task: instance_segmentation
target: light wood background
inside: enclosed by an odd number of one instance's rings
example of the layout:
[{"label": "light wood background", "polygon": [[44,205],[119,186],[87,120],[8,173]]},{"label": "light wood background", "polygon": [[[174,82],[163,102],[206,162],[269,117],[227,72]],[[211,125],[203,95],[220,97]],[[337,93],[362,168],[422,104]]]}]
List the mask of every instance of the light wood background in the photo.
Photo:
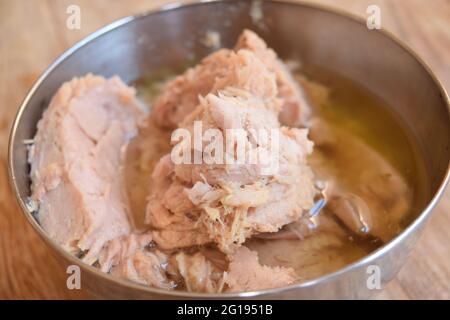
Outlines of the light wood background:
[{"label": "light wood background", "polygon": [[[66,279],[65,269],[58,264],[46,246],[28,224],[16,204],[7,181],[6,149],[10,126],[19,104],[32,84],[53,59],[77,41],[102,26],[118,18],[150,9],[170,1],[157,0],[0,0],[0,299],[67,299],[90,298],[84,291],[70,291],[65,287]],[[381,7],[382,27],[391,31],[417,51],[430,65],[450,92],[450,0],[319,0],[314,1],[343,9],[365,17],[367,5],[376,4]],[[450,299],[450,191],[448,190],[438,206],[413,254],[399,274],[378,297],[389,299]],[[66,7],[72,3],[81,7],[81,30],[67,30],[66,25]]]}]

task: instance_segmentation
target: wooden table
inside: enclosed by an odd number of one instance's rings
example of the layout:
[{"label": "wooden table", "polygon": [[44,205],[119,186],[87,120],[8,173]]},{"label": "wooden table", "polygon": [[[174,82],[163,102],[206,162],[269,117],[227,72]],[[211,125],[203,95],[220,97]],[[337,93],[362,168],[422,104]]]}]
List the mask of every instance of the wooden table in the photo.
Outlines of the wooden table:
[{"label": "wooden table", "polygon": [[[6,150],[10,126],[19,104],[32,84],[47,65],[64,50],[94,30],[118,18],[149,9],[170,1],[156,0],[93,0],[45,0],[37,1],[15,0],[0,0],[0,298],[7,299],[67,299],[90,298],[84,291],[69,291],[66,287],[66,276],[64,268],[59,265],[43,242],[31,228],[18,208],[7,182]],[[381,8],[382,26],[391,31],[410,45],[429,63],[450,92],[450,0],[338,0],[313,1],[340,8],[365,17],[367,5],[376,4]],[[438,206],[412,256],[398,275],[378,297],[390,299],[450,299],[450,189]],[[75,4],[81,8],[81,30],[66,29],[67,6]]]}]

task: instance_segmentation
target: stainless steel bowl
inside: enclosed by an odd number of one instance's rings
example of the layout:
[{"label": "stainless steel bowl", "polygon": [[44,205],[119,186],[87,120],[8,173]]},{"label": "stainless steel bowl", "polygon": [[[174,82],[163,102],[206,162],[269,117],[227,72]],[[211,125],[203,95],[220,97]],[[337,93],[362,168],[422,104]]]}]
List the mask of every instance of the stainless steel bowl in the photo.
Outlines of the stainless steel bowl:
[{"label": "stainless steel bowl", "polygon": [[[449,179],[450,138],[449,98],[442,86],[430,70],[418,56],[385,31],[367,29],[365,22],[346,14],[321,7],[284,1],[264,1],[262,5],[263,20],[256,19],[258,15],[250,14],[253,2],[245,0],[232,1],[192,1],[187,5],[172,5],[142,15],[124,18],[96,32],[67,51],[48,68],[31,89],[19,110],[11,133],[9,155],[9,164],[11,183],[21,207],[28,220],[64,265],[79,264],[82,271],[82,286],[99,296],[107,298],[354,298],[366,298],[377,292],[367,287],[367,267],[373,265],[380,266],[382,286],[391,280],[405,262]],[[362,259],[336,272],[305,283],[265,291],[225,294],[203,294],[166,291],[143,286],[109,276],[90,266],[84,264],[60,248],[44,231],[26,208],[25,202],[30,193],[29,167],[27,163],[27,152],[23,140],[32,138],[36,130],[36,125],[53,94],[64,81],[90,72],[107,76],[118,75],[128,82],[163,69],[181,67],[189,60],[201,58],[212,50],[201,42],[207,30],[220,32],[223,46],[231,47],[243,28],[251,28],[263,36],[274,49],[286,58],[300,58],[303,64],[320,66],[343,75],[361,84],[386,101],[411,129],[422,151],[431,181],[428,202],[422,213],[403,233],[381,248]]]}]

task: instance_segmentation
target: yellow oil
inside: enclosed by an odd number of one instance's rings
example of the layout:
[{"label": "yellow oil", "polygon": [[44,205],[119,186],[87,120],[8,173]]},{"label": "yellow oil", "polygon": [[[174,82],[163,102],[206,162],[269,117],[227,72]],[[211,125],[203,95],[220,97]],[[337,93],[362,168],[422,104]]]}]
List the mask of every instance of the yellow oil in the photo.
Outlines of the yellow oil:
[{"label": "yellow oil", "polygon": [[[308,88],[314,91],[314,82],[327,89],[327,97],[318,97],[313,103],[313,112],[331,126],[336,127],[361,140],[381,156],[399,172],[405,180],[409,188],[411,188],[413,201],[411,211],[404,222],[403,227],[407,226],[423,209],[429,196],[429,182],[423,155],[411,131],[398,114],[381,99],[360,85],[344,77],[320,68],[314,67],[304,73],[311,81],[313,88]],[[342,170],[347,169],[349,175],[352,175],[350,163],[348,168],[342,168]],[[305,75],[299,77],[305,78]]]}]

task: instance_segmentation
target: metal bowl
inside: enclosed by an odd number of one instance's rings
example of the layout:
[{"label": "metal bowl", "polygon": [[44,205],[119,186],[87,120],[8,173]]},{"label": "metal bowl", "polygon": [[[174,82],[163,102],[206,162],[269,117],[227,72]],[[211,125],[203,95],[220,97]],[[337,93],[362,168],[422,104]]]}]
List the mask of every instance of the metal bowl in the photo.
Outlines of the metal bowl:
[{"label": "metal bowl", "polygon": [[[97,295],[106,298],[358,298],[366,298],[377,292],[367,286],[369,266],[376,265],[380,267],[382,287],[392,279],[404,263],[449,180],[450,138],[449,98],[442,86],[424,62],[413,52],[385,31],[368,29],[364,21],[341,12],[307,4],[292,3],[288,1],[264,1],[259,12],[250,10],[255,3],[245,0],[232,1],[197,1],[167,6],[141,15],[124,18],[107,26],[91,35],[67,51],[46,70],[29,92],[18,112],[11,134],[9,150],[10,180],[20,205],[28,220],[64,265],[78,264],[81,269],[82,286]],[[303,64],[320,66],[354,80],[385,100],[409,127],[422,151],[430,179],[429,197],[421,215],[396,238],[368,256],[333,273],[308,282],[264,291],[223,294],[206,294],[168,291],[147,287],[107,275],[85,264],[59,247],[45,232],[27,209],[26,200],[30,193],[29,167],[27,163],[27,150],[22,141],[34,137],[37,123],[52,96],[61,84],[75,76],[80,76],[90,72],[108,77],[116,74],[126,81],[132,81],[143,75],[153,74],[162,69],[182,67],[189,60],[199,59],[212,51],[201,41],[208,29],[220,33],[223,46],[231,47],[243,28],[250,28],[258,32],[283,57],[300,58]]]}]

